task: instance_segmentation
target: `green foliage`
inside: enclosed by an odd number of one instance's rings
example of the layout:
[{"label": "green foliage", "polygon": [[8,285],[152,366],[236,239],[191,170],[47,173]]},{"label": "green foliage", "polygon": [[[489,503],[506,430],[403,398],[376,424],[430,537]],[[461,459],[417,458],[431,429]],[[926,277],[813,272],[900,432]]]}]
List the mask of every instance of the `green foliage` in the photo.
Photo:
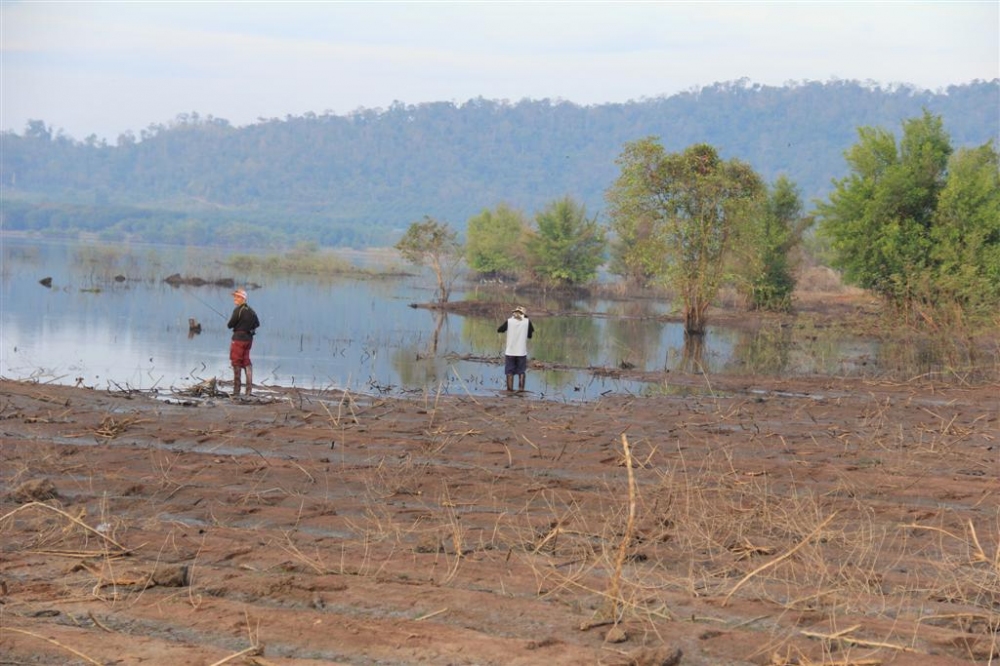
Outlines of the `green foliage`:
[{"label": "green foliage", "polygon": [[883,129],[860,128],[859,142],[846,153],[851,175],[838,181],[828,201],[819,203],[820,232],[830,238],[834,266],[843,269],[846,282],[873,290],[903,312],[917,307],[925,320],[931,318],[925,310],[957,306],[959,310],[978,311],[997,305],[998,254],[997,159],[992,143],[951,156],[952,149],[941,119],[925,111],[921,117],[905,121],[900,142]]},{"label": "green foliage", "polygon": [[321,251],[316,244],[304,242],[283,254],[255,255],[251,254],[234,254],[227,258],[225,264],[244,273],[259,272],[277,274],[328,276],[339,275],[372,275],[373,271],[355,266],[345,259],[330,252]]},{"label": "green foliage", "polygon": [[567,197],[550,204],[536,215],[536,231],[528,236],[527,250],[532,274],[544,283],[556,286],[581,286],[593,280],[604,260],[606,244],[606,233],[595,218],[588,218],[584,207]]},{"label": "green foliage", "polygon": [[1000,162],[995,146],[990,143],[975,149],[961,149],[950,159],[947,183],[940,195],[931,232],[932,247],[931,259],[934,270],[935,298],[940,301],[960,304],[963,310],[974,316],[996,314],[1000,301]]},{"label": "green foliage", "polygon": [[499,204],[494,211],[487,209],[469,219],[466,235],[466,261],[471,269],[481,274],[507,276],[515,274],[524,264],[524,254],[523,250],[524,238],[528,230],[528,225],[522,213],[504,204]]},{"label": "green foliage", "polygon": [[679,292],[683,301],[686,333],[701,334],[705,329],[707,308],[718,291],[731,250],[731,239],[752,213],[764,190],[762,180],[748,165],[737,160],[723,161],[713,147],[706,144],[696,144],[679,153],[668,154],[655,136],[627,144],[617,162],[622,172],[607,194],[615,229],[627,229],[631,223],[628,218],[639,219],[652,225],[650,236],[657,239],[664,252],[662,265],[654,270]]},{"label": "green foliage", "polygon": [[647,216],[624,216],[617,212],[611,213],[614,223],[612,228],[614,235],[610,250],[610,259],[609,272],[622,277],[628,282],[640,287],[647,287],[655,283],[662,274],[665,266],[663,259],[667,254],[666,239],[657,233],[657,226],[654,219]]},{"label": "green foliage", "polygon": [[451,289],[464,253],[463,247],[458,240],[457,232],[446,223],[440,222],[426,215],[422,221],[412,223],[403,236],[394,246],[408,262],[420,266],[430,266],[437,280],[436,296],[439,302],[445,303],[449,300]]},{"label": "green foliage", "polygon": [[739,233],[738,253],[744,280],[740,284],[751,308],[781,312],[790,310],[792,293],[795,287],[792,259],[794,250],[801,244],[803,234],[811,221],[803,217],[802,206],[797,187],[783,175],[770,188],[766,199],[757,214],[753,215]]},{"label": "green foliage", "polygon": [[852,174],[838,181],[828,203],[819,203],[820,231],[831,238],[834,252],[834,265],[844,271],[845,281],[875,291],[896,304],[904,304],[913,296],[914,278],[926,268],[931,243],[930,230],[937,197],[944,184],[945,171],[950,149],[941,121],[925,112],[923,118],[904,122],[902,142],[899,146],[891,133],[881,129],[861,128],[858,133],[860,141],[845,154]]},{"label": "green foliage", "polygon": [[610,272],[640,286],[646,286],[664,277],[668,266],[664,259],[669,255],[668,240],[660,211],[651,208],[650,189],[653,185],[650,178],[652,171],[656,170],[666,155],[658,140],[650,139],[627,144],[623,153],[616,161],[622,171],[606,195],[610,225],[614,238],[611,248]]}]

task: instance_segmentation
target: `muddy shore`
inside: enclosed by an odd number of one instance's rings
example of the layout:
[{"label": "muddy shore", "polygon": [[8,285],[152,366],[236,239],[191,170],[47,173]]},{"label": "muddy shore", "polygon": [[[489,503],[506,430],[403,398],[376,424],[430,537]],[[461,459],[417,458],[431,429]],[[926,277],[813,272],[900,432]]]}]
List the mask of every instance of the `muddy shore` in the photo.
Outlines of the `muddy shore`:
[{"label": "muddy shore", "polygon": [[772,665],[811,664],[926,666],[999,663],[1000,640],[1000,387],[988,385],[824,379],[690,378],[687,391],[652,397],[613,396],[586,404],[545,401],[528,395],[383,397],[270,388],[243,402],[212,396],[167,396],[0,380],[0,664],[498,664]]}]

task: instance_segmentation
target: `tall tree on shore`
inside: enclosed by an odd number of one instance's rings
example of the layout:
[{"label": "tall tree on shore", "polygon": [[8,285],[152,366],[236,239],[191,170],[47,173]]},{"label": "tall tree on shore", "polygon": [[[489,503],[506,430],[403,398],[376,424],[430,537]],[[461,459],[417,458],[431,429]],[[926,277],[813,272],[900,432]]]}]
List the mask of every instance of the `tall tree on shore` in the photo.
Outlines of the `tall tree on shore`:
[{"label": "tall tree on shore", "polygon": [[607,193],[614,230],[629,229],[639,220],[652,226],[649,233],[664,251],[659,264],[649,264],[648,270],[674,288],[681,296],[684,312],[685,330],[688,335],[701,335],[705,332],[707,310],[725,275],[725,267],[737,229],[752,215],[764,192],[763,182],[750,166],[738,160],[723,161],[713,146],[697,143],[679,153],[668,154],[655,136],[627,144],[617,160],[621,173]]},{"label": "tall tree on shore", "polygon": [[734,266],[739,290],[744,294],[750,309],[784,312],[791,309],[791,297],[796,284],[793,272],[795,252],[812,220],[803,215],[802,204],[797,188],[786,176],[780,176],[768,189],[766,197],[756,214],[751,216],[740,229]]}]

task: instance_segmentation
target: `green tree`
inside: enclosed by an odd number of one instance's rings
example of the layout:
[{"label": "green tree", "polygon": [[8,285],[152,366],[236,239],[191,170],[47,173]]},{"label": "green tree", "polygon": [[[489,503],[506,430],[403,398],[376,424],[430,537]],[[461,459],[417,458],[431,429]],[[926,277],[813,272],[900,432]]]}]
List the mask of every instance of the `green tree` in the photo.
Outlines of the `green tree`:
[{"label": "green tree", "polygon": [[596,218],[588,218],[584,207],[567,197],[550,204],[536,215],[537,230],[527,238],[527,250],[531,271],[535,277],[545,283],[557,286],[577,286],[585,284],[596,277],[598,269],[603,262],[607,242],[605,229],[598,224]]},{"label": "green tree", "polygon": [[722,281],[736,230],[749,218],[764,191],[764,184],[750,166],[737,160],[723,161],[711,145],[696,144],[679,153],[667,154],[655,136],[627,144],[617,163],[622,171],[607,193],[617,229],[631,224],[626,218],[648,220],[652,226],[651,237],[657,238],[664,253],[661,267],[653,267],[682,297],[686,333],[696,335],[705,333],[706,312]]},{"label": "green tree", "polygon": [[894,136],[886,130],[866,127],[858,130],[859,141],[845,153],[852,174],[837,181],[828,201],[817,205],[821,233],[830,238],[834,267],[843,269],[845,281],[878,293],[895,305],[904,306],[913,302],[915,291],[927,274],[933,241],[931,233],[939,196],[945,185],[946,169],[951,148],[940,118],[925,111],[922,117],[904,121],[902,138],[898,145]]},{"label": "green tree", "polygon": [[501,203],[493,210],[485,209],[479,214],[469,219],[466,235],[466,261],[471,269],[481,274],[507,276],[517,273],[524,263],[524,246],[523,239],[528,230],[528,225],[523,213]]},{"label": "green tree", "polygon": [[428,215],[421,221],[412,223],[404,235],[394,246],[401,254],[406,261],[419,266],[429,266],[436,277],[437,285],[435,295],[440,303],[448,303],[453,282],[457,276],[463,255],[463,248],[457,237],[457,232],[446,223],[436,221]]},{"label": "green tree", "polygon": [[804,232],[812,221],[803,216],[802,202],[795,184],[782,175],[768,190],[767,197],[758,214],[752,217],[739,233],[739,270],[742,274],[742,279],[739,283],[751,308],[783,312],[791,309],[791,298],[795,285],[793,259],[795,249],[800,245]]},{"label": "green tree", "polygon": [[931,256],[935,268],[933,297],[937,302],[957,304],[970,315],[995,314],[1000,303],[1000,161],[995,145],[991,142],[978,148],[957,150],[949,162],[947,182],[940,195],[931,232],[932,247]]},{"label": "green tree", "polygon": [[649,139],[628,144],[624,152],[616,161],[621,169],[621,174],[606,195],[610,225],[613,237],[609,270],[629,282],[643,287],[664,277],[667,267],[665,260],[669,252],[661,211],[650,209],[649,192],[649,174],[664,158],[664,150],[657,140]]}]

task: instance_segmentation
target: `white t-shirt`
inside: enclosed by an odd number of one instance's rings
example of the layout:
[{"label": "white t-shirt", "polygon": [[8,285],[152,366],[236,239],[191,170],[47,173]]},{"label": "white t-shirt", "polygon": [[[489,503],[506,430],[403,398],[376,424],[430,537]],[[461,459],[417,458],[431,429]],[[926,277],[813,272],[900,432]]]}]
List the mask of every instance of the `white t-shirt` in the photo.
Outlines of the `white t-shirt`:
[{"label": "white t-shirt", "polygon": [[506,343],[505,354],[509,356],[527,356],[527,343],[529,327],[529,319],[526,317],[519,319],[512,317],[507,320]]}]

